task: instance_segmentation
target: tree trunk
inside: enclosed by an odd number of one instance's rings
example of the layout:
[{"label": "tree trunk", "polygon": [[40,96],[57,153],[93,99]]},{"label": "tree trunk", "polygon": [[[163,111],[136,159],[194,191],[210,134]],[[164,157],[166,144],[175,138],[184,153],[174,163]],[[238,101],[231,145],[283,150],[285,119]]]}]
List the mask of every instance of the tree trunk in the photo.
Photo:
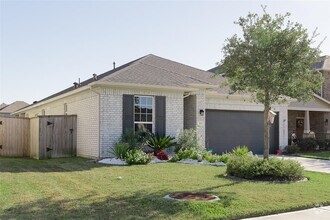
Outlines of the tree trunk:
[{"label": "tree trunk", "polygon": [[270,135],[270,123],[268,119],[268,117],[270,109],[270,103],[269,96],[268,92],[265,92],[264,112],[264,159],[268,159],[269,157],[269,149],[270,141],[269,143]]}]

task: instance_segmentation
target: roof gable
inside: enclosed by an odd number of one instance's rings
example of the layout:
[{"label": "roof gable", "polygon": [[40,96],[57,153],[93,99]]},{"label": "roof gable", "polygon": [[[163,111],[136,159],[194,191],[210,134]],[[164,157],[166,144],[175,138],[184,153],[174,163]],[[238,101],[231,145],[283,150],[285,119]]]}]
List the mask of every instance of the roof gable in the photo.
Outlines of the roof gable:
[{"label": "roof gable", "polygon": [[25,107],[29,105],[29,104],[23,101],[15,101],[15,102],[9,105],[2,109],[1,109],[0,113],[12,113]]},{"label": "roof gable", "polygon": [[329,109],[330,107],[330,106],[329,102],[316,95],[313,96],[315,97],[311,100],[306,102],[307,103],[301,102],[291,102],[288,107],[291,108],[295,108],[293,109],[300,108],[319,109]]},{"label": "roof gable", "polygon": [[320,58],[320,61],[313,64],[313,68],[317,69],[318,70],[330,70],[330,56],[324,56]]},{"label": "roof gable", "polygon": [[[97,79],[91,78],[80,83],[79,87],[87,86],[92,83],[98,82],[102,83],[107,82],[120,83],[149,85],[173,87],[187,87],[192,84],[211,85],[219,85],[222,78],[212,78],[214,74],[209,72],[186,65],[173,61],[150,54],[149,55],[139,58],[114,69],[106,72],[97,76]],[[31,105],[30,106],[56,97],[67,93],[76,89],[75,85],[45,98]]]},{"label": "roof gable", "polygon": [[3,103],[1,104],[0,105],[0,110],[8,106],[7,104]]},{"label": "roof gable", "polygon": [[169,60],[153,55],[148,55],[136,61],[131,65],[101,79],[100,81],[110,82],[127,83],[165,86],[186,87],[190,84],[194,84],[219,85],[219,79],[212,78],[213,74],[206,71],[195,68]]}]

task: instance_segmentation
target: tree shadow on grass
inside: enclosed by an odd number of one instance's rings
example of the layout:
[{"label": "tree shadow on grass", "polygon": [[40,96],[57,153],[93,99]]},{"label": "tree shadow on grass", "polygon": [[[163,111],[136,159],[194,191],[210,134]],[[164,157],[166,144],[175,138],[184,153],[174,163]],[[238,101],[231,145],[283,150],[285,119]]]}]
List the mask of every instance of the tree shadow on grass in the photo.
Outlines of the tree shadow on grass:
[{"label": "tree shadow on grass", "polygon": [[[152,192],[141,191],[126,196],[118,197],[101,196],[97,195],[88,195],[80,198],[70,199],[63,199],[59,200],[51,197],[39,199],[31,202],[27,202],[10,207],[0,211],[0,219],[163,219],[171,217],[187,218],[192,217],[199,218],[203,218],[208,215],[210,211],[218,212],[225,209],[232,201],[232,195],[226,194],[223,199],[217,202],[179,202],[166,200],[162,197],[173,192],[166,191]],[[222,217],[220,212],[219,217]]]},{"label": "tree shadow on grass", "polygon": [[76,157],[71,158],[63,158],[53,159],[39,160],[24,158],[0,158],[0,173],[3,172],[17,173],[26,172],[68,172],[79,171],[90,170],[94,168],[100,167],[105,165],[97,164],[93,160]]}]

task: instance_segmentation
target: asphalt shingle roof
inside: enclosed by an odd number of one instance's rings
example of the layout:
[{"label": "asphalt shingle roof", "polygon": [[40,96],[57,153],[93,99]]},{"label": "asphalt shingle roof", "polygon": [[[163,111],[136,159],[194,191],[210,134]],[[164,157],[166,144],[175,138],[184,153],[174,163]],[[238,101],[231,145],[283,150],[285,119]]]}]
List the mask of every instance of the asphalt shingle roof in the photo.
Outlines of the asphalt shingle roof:
[{"label": "asphalt shingle roof", "polygon": [[7,104],[3,103],[1,104],[0,105],[0,110],[8,106]]},{"label": "asphalt shingle roof", "polygon": [[131,83],[149,85],[171,86],[180,87],[186,87],[190,84],[218,85],[220,81],[216,78],[212,78],[213,74],[209,72],[195,68],[169,60],[153,55],[149,55],[137,60],[131,65],[101,79],[100,81],[112,82],[127,83]]},{"label": "asphalt shingle roof", "polygon": [[322,57],[321,57],[320,61],[315,63],[314,65],[313,63],[313,67],[316,69],[323,70],[330,70],[330,56],[324,56]]},{"label": "asphalt shingle roof", "polygon": [[23,101],[16,101],[11,104],[2,109],[1,109],[0,113],[12,113],[25,107],[29,105],[29,104]]},{"label": "asphalt shingle roof", "polygon": [[[97,80],[95,81],[93,77],[85,81],[81,82],[80,87],[85,86],[93,82],[105,82],[124,83],[128,83],[146,85],[166,86],[171,87],[187,87],[191,84],[212,85],[218,85],[223,81],[223,77],[211,77],[215,75],[210,72],[199,69],[173,61],[150,54],[140,58],[97,76]],[[38,103],[77,89],[73,86],[68,88],[41,100],[36,103]]]}]

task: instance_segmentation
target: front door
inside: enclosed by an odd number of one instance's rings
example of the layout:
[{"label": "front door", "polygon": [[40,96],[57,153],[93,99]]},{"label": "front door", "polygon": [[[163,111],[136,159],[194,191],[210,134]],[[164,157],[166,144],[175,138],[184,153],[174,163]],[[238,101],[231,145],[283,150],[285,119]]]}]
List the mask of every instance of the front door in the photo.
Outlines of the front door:
[{"label": "front door", "polygon": [[303,138],[304,128],[304,119],[296,119],[296,134],[298,139],[302,139]]}]

